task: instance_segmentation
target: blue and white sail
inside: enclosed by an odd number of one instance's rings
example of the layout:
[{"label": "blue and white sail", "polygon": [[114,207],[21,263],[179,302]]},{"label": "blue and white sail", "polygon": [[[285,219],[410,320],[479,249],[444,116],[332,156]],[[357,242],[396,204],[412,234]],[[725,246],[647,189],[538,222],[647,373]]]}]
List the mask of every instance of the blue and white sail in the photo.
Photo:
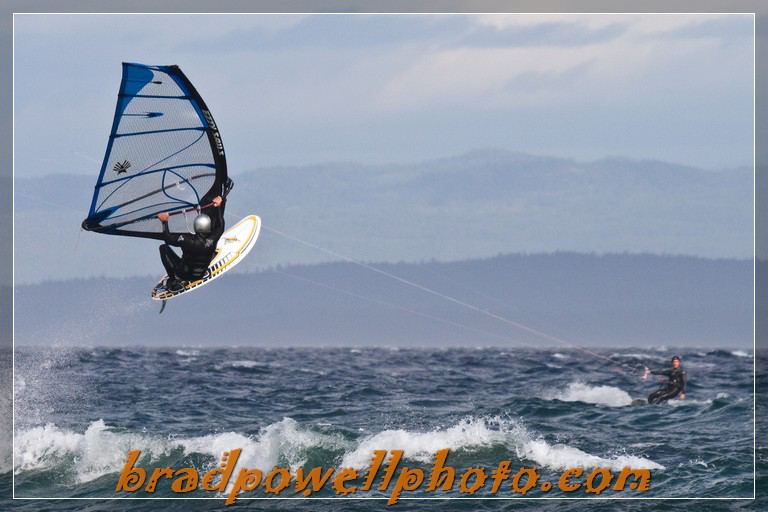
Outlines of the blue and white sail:
[{"label": "blue and white sail", "polygon": [[123,62],[123,71],[113,124],[88,215],[82,224],[85,229],[108,234],[156,238],[163,226],[156,218],[158,213],[167,212],[171,215],[169,225],[171,233],[189,231],[187,215],[208,206],[212,198],[226,193],[227,171],[223,144],[213,117],[199,94],[178,66],[152,66]]}]

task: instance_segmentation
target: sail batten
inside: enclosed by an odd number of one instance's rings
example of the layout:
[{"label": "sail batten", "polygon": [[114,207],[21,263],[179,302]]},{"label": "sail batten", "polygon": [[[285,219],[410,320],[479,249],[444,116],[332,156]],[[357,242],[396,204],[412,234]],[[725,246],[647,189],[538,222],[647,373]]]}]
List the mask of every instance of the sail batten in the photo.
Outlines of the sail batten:
[{"label": "sail batten", "polygon": [[146,135],[160,133],[167,133],[183,131],[205,131],[206,128],[202,127],[188,127],[184,128],[174,128],[155,130],[151,130],[138,132],[122,133],[115,134],[114,138],[142,135]]},{"label": "sail batten", "polygon": [[216,196],[221,194],[227,179],[226,162],[221,138],[212,115],[201,97],[178,66],[149,66],[141,64],[124,63],[113,123],[88,215],[83,224],[84,229],[115,235],[156,237],[163,227],[155,218],[161,211],[172,214],[169,226],[171,232],[184,232],[189,230],[187,222],[174,213],[204,208]]},{"label": "sail batten", "polygon": [[[162,172],[170,170],[177,168],[196,167],[206,167],[215,169],[215,165],[207,163],[202,163],[198,162],[194,163],[156,169],[142,171],[141,174],[146,174]],[[133,176],[128,177],[116,178],[108,181],[104,181],[98,184],[97,183],[97,187],[103,187],[115,183],[128,180],[133,179]],[[210,175],[215,176],[215,174],[208,173],[205,175]]]}]

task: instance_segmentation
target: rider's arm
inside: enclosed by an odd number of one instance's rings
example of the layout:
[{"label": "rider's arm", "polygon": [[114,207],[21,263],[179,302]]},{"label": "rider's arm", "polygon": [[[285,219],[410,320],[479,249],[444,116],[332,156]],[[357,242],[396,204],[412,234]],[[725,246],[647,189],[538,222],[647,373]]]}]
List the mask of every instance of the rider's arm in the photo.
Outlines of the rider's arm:
[{"label": "rider's arm", "polygon": [[211,237],[217,240],[221,237],[224,231],[225,226],[225,222],[223,217],[224,205],[227,199],[224,199],[219,207],[214,207],[209,209],[212,220],[212,226]]},{"label": "rider's arm", "polygon": [[671,373],[672,369],[664,369],[660,370],[650,370],[649,373],[655,375],[661,375],[669,377]]},{"label": "rider's arm", "polygon": [[162,221],[161,219],[162,225],[162,237],[164,241],[170,245],[178,246],[180,247],[182,245],[180,239],[179,241],[180,235],[178,234],[170,233],[168,221]]}]

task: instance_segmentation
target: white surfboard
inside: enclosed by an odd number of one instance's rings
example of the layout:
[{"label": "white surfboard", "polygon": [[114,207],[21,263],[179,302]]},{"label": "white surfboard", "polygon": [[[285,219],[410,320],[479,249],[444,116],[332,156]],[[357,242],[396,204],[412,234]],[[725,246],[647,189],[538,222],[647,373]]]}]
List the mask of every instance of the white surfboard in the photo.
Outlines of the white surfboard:
[{"label": "white surfboard", "polygon": [[186,282],[184,288],[175,292],[168,291],[164,285],[167,275],[162,278],[154,288],[151,295],[153,300],[169,300],[209,283],[237,265],[250,251],[254,245],[259,235],[261,226],[260,218],[255,215],[249,215],[224,232],[217,244],[216,254],[210,264],[204,277],[197,280]]}]

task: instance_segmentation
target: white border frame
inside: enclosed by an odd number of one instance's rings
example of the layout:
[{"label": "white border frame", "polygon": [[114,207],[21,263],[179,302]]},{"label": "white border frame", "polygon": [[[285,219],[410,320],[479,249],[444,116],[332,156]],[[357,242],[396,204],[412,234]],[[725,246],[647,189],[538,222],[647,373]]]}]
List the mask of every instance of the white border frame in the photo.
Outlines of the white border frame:
[{"label": "white border frame", "polygon": [[[15,432],[15,316],[16,312],[15,301],[15,118],[15,20],[16,15],[122,15],[204,15],[208,14],[223,15],[272,15],[276,14],[295,15],[352,15],[473,15],[477,13],[459,12],[320,12],[235,12],[215,13],[193,12],[154,12],[148,13],[130,12],[12,12],[12,217],[12,384],[12,452],[11,456],[12,500],[90,500],[101,501],[124,500],[158,501],[169,500],[213,500],[222,501],[223,497],[128,497],[17,497],[15,493]],[[635,13],[598,12],[536,13],[532,12],[514,13],[493,12],[484,14],[515,14],[526,15],[549,14],[586,14],[593,15],[616,14],[668,15],[693,14],[751,15],[753,28],[753,163],[753,345],[752,350],[753,372],[753,497],[542,497],[475,497],[471,496],[401,497],[397,500],[500,500],[505,501],[528,500],[637,501],[690,500],[756,500],[757,479],[756,474],[757,459],[756,454],[757,443],[756,430],[756,361],[757,357],[756,342],[756,275],[757,269],[756,226],[756,89],[756,12],[654,12]],[[351,500],[389,500],[389,497],[373,497],[353,496],[336,498],[322,497],[238,497],[237,500],[312,500],[316,501]]]}]

